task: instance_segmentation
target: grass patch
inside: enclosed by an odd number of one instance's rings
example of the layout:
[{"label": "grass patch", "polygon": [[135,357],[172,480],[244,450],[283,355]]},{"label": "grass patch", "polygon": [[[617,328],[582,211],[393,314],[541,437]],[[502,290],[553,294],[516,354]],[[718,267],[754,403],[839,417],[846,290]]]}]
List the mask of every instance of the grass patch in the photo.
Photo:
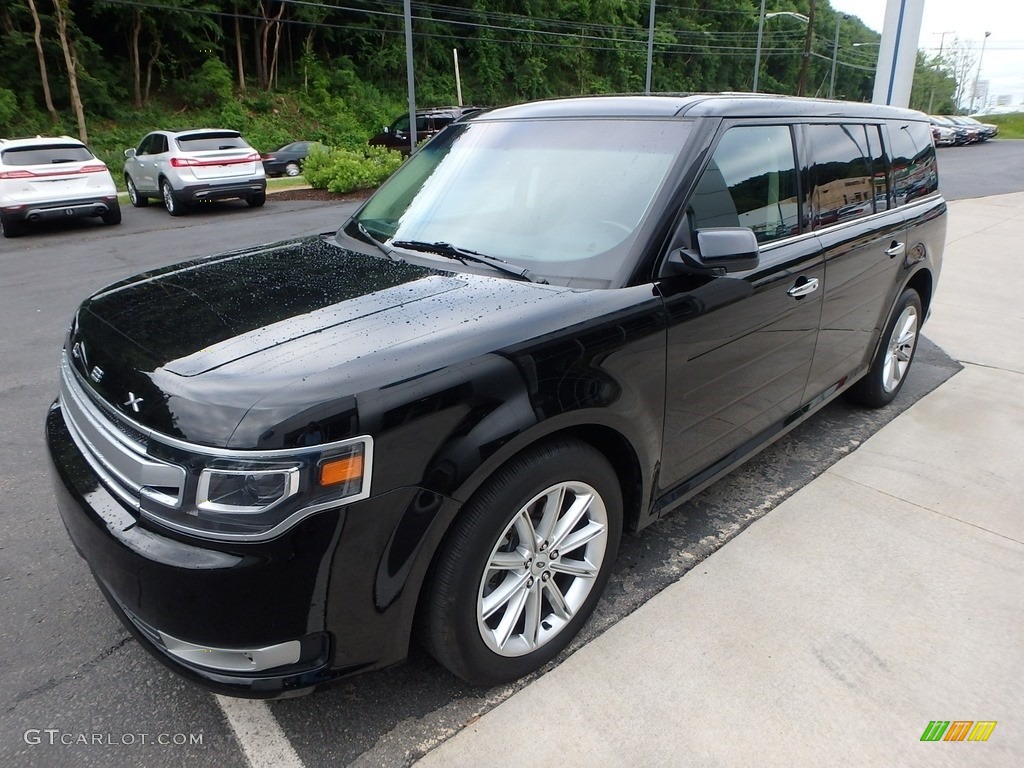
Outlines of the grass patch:
[{"label": "grass patch", "polygon": [[980,121],[994,124],[999,126],[999,131],[998,138],[1019,139],[1024,139],[1024,113],[1010,113],[1004,114],[987,115],[978,118]]},{"label": "grass patch", "polygon": [[299,188],[308,187],[309,183],[305,180],[304,176],[300,174],[299,176],[291,177],[267,177],[267,190],[285,190]]}]

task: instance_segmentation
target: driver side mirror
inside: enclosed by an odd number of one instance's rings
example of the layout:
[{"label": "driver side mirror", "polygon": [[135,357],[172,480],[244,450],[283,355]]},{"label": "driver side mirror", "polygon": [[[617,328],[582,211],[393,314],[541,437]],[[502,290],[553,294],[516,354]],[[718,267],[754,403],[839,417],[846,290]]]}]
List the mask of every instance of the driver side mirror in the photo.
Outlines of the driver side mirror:
[{"label": "driver side mirror", "polygon": [[696,249],[680,248],[670,253],[666,262],[667,272],[676,273],[707,275],[718,275],[749,270],[757,267],[759,262],[759,248],[755,234],[751,229],[744,227],[702,228],[696,232]]},{"label": "driver side mirror", "polygon": [[136,149],[132,148],[127,148],[129,149],[124,150],[124,156],[128,159],[132,158],[136,156]]}]

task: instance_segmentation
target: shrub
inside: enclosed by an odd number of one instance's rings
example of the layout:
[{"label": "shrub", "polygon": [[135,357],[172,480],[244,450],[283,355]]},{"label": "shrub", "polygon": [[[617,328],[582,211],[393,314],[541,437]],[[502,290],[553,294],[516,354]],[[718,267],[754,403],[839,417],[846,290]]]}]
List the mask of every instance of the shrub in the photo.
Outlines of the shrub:
[{"label": "shrub", "polygon": [[359,150],[342,149],[314,150],[306,159],[303,170],[306,180],[314,187],[337,193],[343,193],[361,189],[367,189],[377,187],[402,164],[403,158],[400,153],[381,147],[365,147]]},{"label": "shrub", "polygon": [[231,101],[234,95],[232,74],[225,64],[217,58],[209,58],[202,65],[196,73],[189,78],[186,91],[183,95],[192,106],[221,106]]}]

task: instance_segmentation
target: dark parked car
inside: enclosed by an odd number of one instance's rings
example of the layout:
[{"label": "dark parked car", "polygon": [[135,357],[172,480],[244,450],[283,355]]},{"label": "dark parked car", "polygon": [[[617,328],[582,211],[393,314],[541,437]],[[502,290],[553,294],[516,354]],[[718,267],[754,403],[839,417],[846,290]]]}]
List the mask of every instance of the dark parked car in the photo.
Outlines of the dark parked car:
[{"label": "dark parked car", "polygon": [[917,111],[767,96],[696,95],[582,98],[541,102],[491,111],[451,125],[411,157],[336,233],[202,258],[122,281],[86,299],[71,322],[61,360],[60,396],[45,421],[60,513],[113,609],[143,646],[175,671],[224,693],[267,697],[301,693],[343,676],[403,661],[414,635],[450,670],[474,684],[495,684],[533,672],[564,649],[592,612],[608,578],[623,530],[639,530],[669,512],[844,392],[869,407],[886,406],[905,383],[938,278],[947,222],[928,122]]},{"label": "dark parked car", "polygon": [[[416,138],[418,143],[433,136],[449,124],[464,117],[481,111],[482,107],[465,106],[461,107],[440,107],[416,111]],[[371,138],[367,144],[373,146],[381,146],[400,151],[404,154],[410,154],[409,115],[405,114],[395,119],[390,126],[385,126],[382,131]]]},{"label": "dark parked car", "polygon": [[275,177],[284,175],[291,177],[298,176],[302,171],[302,165],[313,147],[324,147],[319,142],[297,141],[287,144],[272,152],[261,155],[262,161],[266,175]]}]

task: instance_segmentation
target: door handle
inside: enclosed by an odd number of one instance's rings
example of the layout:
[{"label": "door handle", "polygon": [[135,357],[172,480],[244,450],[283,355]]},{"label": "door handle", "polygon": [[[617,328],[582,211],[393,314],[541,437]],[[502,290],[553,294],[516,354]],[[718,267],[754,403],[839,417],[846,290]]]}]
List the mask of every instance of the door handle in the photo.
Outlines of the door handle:
[{"label": "door handle", "polygon": [[906,249],[905,243],[896,241],[893,241],[892,245],[884,252],[891,258],[903,255]]},{"label": "door handle", "polygon": [[805,282],[794,286],[787,291],[787,293],[790,297],[797,298],[801,298],[817,290],[819,286],[819,280],[816,278],[810,278]]}]

